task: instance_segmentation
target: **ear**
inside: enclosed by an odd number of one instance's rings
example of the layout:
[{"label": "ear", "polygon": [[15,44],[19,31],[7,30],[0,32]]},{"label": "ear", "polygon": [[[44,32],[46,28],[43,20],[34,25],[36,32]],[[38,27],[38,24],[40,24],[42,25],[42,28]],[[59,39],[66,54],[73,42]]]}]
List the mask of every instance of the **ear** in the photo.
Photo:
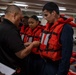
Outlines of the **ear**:
[{"label": "ear", "polygon": [[14,12],[13,14],[14,20],[17,14]]},{"label": "ear", "polygon": [[54,16],[55,16],[56,12],[54,10],[51,14]]},{"label": "ear", "polygon": [[15,14],[14,13],[9,13],[12,15],[9,15],[13,18],[10,19],[14,20],[15,18]]},{"label": "ear", "polygon": [[39,24],[39,21],[35,22],[38,24]]}]

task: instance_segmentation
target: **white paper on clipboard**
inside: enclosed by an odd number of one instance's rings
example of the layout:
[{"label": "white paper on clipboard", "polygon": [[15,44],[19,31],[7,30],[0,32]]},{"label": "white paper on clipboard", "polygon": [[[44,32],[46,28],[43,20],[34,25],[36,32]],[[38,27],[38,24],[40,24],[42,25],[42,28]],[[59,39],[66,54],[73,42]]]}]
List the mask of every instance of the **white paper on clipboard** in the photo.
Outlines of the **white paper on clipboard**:
[{"label": "white paper on clipboard", "polygon": [[15,71],[15,70],[1,63],[0,64],[0,72],[1,72],[6,75],[12,75]]}]

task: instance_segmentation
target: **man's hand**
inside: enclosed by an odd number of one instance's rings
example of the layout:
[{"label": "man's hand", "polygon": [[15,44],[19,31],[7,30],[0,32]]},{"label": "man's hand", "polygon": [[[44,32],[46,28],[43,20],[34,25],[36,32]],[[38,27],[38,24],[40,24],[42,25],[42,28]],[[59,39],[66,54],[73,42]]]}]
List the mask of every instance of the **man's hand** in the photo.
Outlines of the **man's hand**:
[{"label": "man's hand", "polygon": [[27,42],[23,44],[25,45],[25,47],[29,46],[32,42]]},{"label": "man's hand", "polygon": [[32,42],[33,46],[33,47],[37,47],[41,44],[40,43],[39,41],[34,41]]},{"label": "man's hand", "polygon": [[38,41],[33,41],[29,46],[25,47],[26,48],[20,51],[15,53],[17,57],[20,57],[18,58],[23,59],[25,57],[31,52],[32,48],[37,47],[39,46],[40,42]]}]

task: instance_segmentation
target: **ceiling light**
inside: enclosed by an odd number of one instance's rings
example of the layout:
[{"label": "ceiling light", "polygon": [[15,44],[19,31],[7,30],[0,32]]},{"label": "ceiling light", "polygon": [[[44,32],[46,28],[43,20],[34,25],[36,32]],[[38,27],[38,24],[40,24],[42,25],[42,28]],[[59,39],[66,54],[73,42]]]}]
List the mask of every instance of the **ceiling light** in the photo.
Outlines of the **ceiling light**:
[{"label": "ceiling light", "polygon": [[43,16],[36,16],[39,18],[43,18]]},{"label": "ceiling light", "polygon": [[0,13],[0,15],[6,15],[4,13]]},{"label": "ceiling light", "polygon": [[64,11],[66,11],[66,8],[64,7],[59,7],[59,10]]},{"label": "ceiling light", "polygon": [[20,4],[14,3],[14,5],[25,7],[29,6],[25,4]]},{"label": "ceiling light", "polygon": [[0,6],[0,9],[4,10],[8,7],[4,7]]},{"label": "ceiling light", "polygon": [[0,1],[5,2],[12,2],[14,0],[0,0]]},{"label": "ceiling light", "polygon": [[25,2],[17,1],[13,1],[13,3],[20,4],[25,4]]}]

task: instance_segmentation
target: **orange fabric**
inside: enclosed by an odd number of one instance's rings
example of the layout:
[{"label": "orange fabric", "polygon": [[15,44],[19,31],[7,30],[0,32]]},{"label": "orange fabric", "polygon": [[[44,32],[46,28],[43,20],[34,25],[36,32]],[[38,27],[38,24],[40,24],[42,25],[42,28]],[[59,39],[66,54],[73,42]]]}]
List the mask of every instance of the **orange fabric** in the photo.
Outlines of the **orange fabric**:
[{"label": "orange fabric", "polygon": [[21,28],[20,33],[24,33],[25,28],[24,30],[24,24]]},{"label": "orange fabric", "polygon": [[[70,22],[69,23],[72,27],[76,27],[76,23]],[[67,18],[65,14],[62,14],[60,15]],[[70,16],[70,20],[73,20],[72,16],[71,18]]]},{"label": "orange fabric", "polygon": [[[44,28],[44,26],[39,25],[33,30],[29,27],[28,31],[26,32],[24,38],[24,42],[29,42],[30,38],[31,38],[31,41],[30,42],[35,41],[40,41],[41,33]],[[37,48],[33,48],[32,51],[33,53],[38,54],[39,54],[39,51],[38,53]]]},{"label": "orange fabric", "polygon": [[[74,71],[71,69],[69,69],[68,75],[76,75],[76,71]],[[76,69],[76,64],[71,65],[74,66]]]},{"label": "orange fabric", "polygon": [[72,57],[76,57],[76,52],[72,52]]},{"label": "orange fabric", "polygon": [[74,72],[68,72],[68,75],[76,75],[76,73]]},{"label": "orange fabric", "polygon": [[76,61],[76,59],[72,57],[71,56],[70,63],[71,64]]},{"label": "orange fabric", "polygon": [[30,27],[26,27],[26,29],[24,25],[21,27],[20,34],[25,34],[29,28]]},{"label": "orange fabric", "polygon": [[[46,26],[46,28],[45,28],[43,33],[42,34],[41,44],[40,47],[41,53],[40,53],[42,57],[44,57],[52,59],[54,61],[61,59],[61,48],[62,46],[59,42],[60,34],[62,30],[62,29],[65,24],[66,22],[66,24],[71,22],[73,19],[71,18],[64,20],[63,18],[59,18],[58,21],[51,26],[49,26],[51,25],[47,23]],[[47,36],[45,40],[44,39],[45,34]],[[44,44],[43,42],[44,40]],[[47,41],[47,39],[48,39],[48,40]]]},{"label": "orange fabric", "polygon": [[[36,41],[38,41],[40,39],[42,28],[43,30],[42,26],[38,25],[40,26],[38,26],[33,30],[29,27],[28,31],[26,31],[25,35],[24,42],[29,42],[29,36],[30,37],[34,38],[33,39],[31,42],[35,40]],[[33,37],[38,37],[36,38]],[[28,39],[26,39],[27,37]]]},{"label": "orange fabric", "polygon": [[25,33],[28,29],[28,26],[25,30],[24,24],[21,28],[20,33],[22,41],[23,39],[24,41],[24,37]]},{"label": "orange fabric", "polygon": [[72,27],[76,27],[76,24],[72,22],[69,23]]}]

